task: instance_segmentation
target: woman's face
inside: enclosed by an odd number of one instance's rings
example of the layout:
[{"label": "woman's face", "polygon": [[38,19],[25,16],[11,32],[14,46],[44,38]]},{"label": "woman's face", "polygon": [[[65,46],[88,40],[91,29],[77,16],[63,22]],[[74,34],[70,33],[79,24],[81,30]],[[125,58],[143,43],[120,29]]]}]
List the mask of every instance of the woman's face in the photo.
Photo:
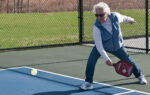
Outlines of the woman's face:
[{"label": "woman's face", "polygon": [[96,10],[96,14],[95,15],[100,22],[103,23],[107,20],[108,16],[109,15],[105,13],[103,8],[99,8],[97,9]]}]

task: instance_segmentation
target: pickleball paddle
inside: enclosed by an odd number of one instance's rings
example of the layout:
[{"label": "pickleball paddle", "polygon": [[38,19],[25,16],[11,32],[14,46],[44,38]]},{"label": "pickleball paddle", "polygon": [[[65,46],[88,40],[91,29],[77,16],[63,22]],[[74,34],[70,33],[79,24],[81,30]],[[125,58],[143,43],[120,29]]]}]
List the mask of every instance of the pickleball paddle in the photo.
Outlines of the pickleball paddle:
[{"label": "pickleball paddle", "polygon": [[126,77],[130,77],[132,75],[133,71],[133,64],[130,63],[125,61],[120,61],[116,63],[113,63],[113,68],[114,66],[115,70],[117,73]]}]

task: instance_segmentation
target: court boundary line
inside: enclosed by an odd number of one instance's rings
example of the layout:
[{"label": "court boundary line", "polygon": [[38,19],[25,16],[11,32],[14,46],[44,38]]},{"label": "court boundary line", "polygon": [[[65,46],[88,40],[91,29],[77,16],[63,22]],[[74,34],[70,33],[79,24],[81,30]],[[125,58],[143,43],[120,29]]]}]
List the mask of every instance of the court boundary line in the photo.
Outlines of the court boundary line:
[{"label": "court boundary line", "polygon": [[[37,69],[38,71],[45,72],[47,73],[56,75],[61,76],[68,78],[70,78],[82,81],[84,82],[86,80],[79,78],[77,78],[75,77],[62,74],[49,71],[44,70],[31,67],[25,66],[21,67],[14,67],[7,69],[0,69],[0,71],[2,71],[12,69],[24,68],[33,69]],[[92,83],[94,83],[107,86],[111,86],[116,88],[125,89],[123,90],[128,90],[128,91],[120,93],[114,94],[115,95],[120,95],[128,93],[137,92],[150,95],[150,93],[136,90],[122,87],[110,85],[111,84],[100,83],[95,81]]]},{"label": "court boundary line", "polygon": [[[92,83],[96,83],[102,85],[111,86],[122,89],[128,90],[130,90],[126,92],[130,92],[129,91],[137,92],[145,94],[150,94],[150,93],[136,90],[122,87],[110,85],[111,84],[100,83],[95,81]],[[65,77],[74,79],[78,80],[85,81],[84,79],[78,78],[71,76],[66,75],[53,72],[39,69],[37,69],[37,70],[48,73],[57,75]],[[27,67],[29,66],[24,66],[24,67],[32,69],[36,69],[37,68]],[[119,94],[119,93],[118,92],[118,94]]]},{"label": "court boundary line", "polygon": [[128,94],[134,92],[136,92],[132,90],[130,91],[125,92],[114,94],[115,95],[121,95]]},{"label": "court boundary line", "polygon": [[[27,66],[23,66],[23,67],[12,67],[12,68],[4,68],[4,67],[0,67],[0,71],[9,70],[9,69],[17,69],[17,68],[22,68],[25,67],[28,68]],[[29,68],[30,68],[30,67]]]}]

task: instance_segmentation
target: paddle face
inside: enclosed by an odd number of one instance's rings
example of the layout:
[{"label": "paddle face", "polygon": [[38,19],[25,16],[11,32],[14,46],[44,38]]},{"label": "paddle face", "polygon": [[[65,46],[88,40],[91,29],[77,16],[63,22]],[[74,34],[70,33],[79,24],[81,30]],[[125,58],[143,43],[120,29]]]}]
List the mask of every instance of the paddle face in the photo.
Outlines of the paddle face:
[{"label": "paddle face", "polygon": [[124,76],[129,77],[132,75],[133,71],[133,64],[130,63],[125,61],[120,61],[114,64],[113,65],[115,69],[115,71],[119,74]]}]

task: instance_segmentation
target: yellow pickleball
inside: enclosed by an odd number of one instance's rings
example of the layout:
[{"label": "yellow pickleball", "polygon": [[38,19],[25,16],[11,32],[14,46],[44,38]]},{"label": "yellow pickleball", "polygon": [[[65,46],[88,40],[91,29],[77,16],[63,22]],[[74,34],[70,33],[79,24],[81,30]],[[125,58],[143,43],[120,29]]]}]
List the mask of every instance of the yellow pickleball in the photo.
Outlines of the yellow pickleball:
[{"label": "yellow pickleball", "polygon": [[31,75],[32,75],[36,76],[37,74],[37,69],[32,69],[31,71]]}]

